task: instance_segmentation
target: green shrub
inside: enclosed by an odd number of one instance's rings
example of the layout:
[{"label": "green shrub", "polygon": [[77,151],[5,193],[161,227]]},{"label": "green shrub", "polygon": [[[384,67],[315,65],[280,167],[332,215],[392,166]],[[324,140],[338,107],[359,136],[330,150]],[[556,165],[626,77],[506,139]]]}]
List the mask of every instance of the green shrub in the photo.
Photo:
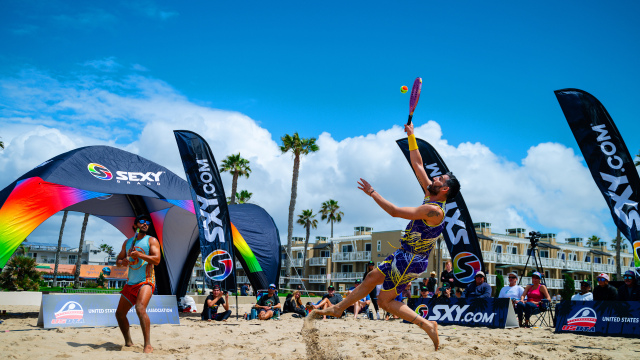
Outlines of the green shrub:
[{"label": "green shrub", "polygon": [[503,275],[496,272],[496,289],[494,295],[495,298],[498,298],[499,295],[501,290],[504,286],[504,279]]},{"label": "green shrub", "polygon": [[94,289],[99,287],[98,283],[93,281],[87,281],[86,280],[84,288]]},{"label": "green shrub", "polygon": [[25,290],[30,291],[38,291],[40,286],[39,283],[42,279],[41,274],[37,271],[35,259],[24,256],[13,256],[6,264],[3,271],[0,275],[0,287],[9,291]]},{"label": "green shrub", "polygon": [[564,277],[564,286],[562,290],[561,289],[560,294],[563,300],[570,300],[571,298],[575,293],[575,284],[574,280],[571,276],[570,274],[565,274]]}]

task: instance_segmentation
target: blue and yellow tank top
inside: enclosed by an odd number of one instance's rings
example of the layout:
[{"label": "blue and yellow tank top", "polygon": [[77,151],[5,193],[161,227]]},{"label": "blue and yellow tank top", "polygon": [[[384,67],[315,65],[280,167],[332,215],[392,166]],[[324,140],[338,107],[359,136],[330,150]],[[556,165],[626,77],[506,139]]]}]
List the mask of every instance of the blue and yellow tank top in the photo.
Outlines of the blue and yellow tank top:
[{"label": "blue and yellow tank top", "polygon": [[[401,240],[401,244],[404,251],[419,255],[428,256],[435,245],[437,237],[441,234],[444,228],[444,216],[441,223],[435,226],[429,226],[425,220],[414,220],[410,221],[403,233]],[[431,196],[426,196],[422,204],[434,204],[441,208],[444,214],[445,212],[445,201],[429,201]]]},{"label": "blue and yellow tank top", "polygon": [[[127,284],[130,285],[134,285],[145,282],[153,283],[155,285],[154,265],[147,262],[139,258],[137,259],[133,259],[129,257],[128,279]],[[136,237],[135,234],[132,238],[128,239],[125,248],[127,252],[134,246],[136,251],[149,255],[150,250],[149,235],[144,236],[142,239],[135,241],[135,245],[133,245]]]}]

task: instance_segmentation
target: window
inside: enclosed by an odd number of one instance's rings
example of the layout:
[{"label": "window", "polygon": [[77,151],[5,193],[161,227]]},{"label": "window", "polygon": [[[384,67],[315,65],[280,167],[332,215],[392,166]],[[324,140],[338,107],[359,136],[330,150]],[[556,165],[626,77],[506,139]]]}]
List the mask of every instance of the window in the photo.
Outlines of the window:
[{"label": "window", "polygon": [[302,252],[298,252],[297,254],[297,258],[300,259],[304,258],[303,257],[303,253]]},{"label": "window", "polygon": [[550,274],[548,270],[546,270],[545,269],[544,274],[545,279],[549,279],[550,278]]},{"label": "window", "polygon": [[503,275],[503,270],[501,269],[496,269],[496,274]]},{"label": "window", "polygon": [[365,246],[365,251],[370,252],[371,250],[371,243],[366,243]]},{"label": "window", "polygon": [[497,252],[495,253],[501,254],[502,252],[502,245],[496,245],[495,251]]},{"label": "window", "polygon": [[281,270],[280,272],[280,276],[284,276],[282,277],[286,276],[286,271],[285,270]]},{"label": "window", "polygon": [[543,258],[548,258],[549,256],[549,251],[547,250],[540,250],[540,257]]},{"label": "window", "polygon": [[321,267],[320,270],[320,275],[326,275],[326,269],[325,267]]},{"label": "window", "polygon": [[610,265],[614,265],[614,260],[610,258],[608,260],[608,264]]},{"label": "window", "polygon": [[601,257],[594,257],[594,261],[596,264],[600,264],[601,262]]},{"label": "window", "polygon": [[325,258],[331,257],[330,256],[330,254],[328,250],[322,250],[320,253],[320,257]]},{"label": "window", "polygon": [[586,257],[585,255],[585,262],[591,262],[591,257],[587,255]]},{"label": "window", "polygon": [[284,253],[281,253],[281,258],[282,260],[286,260],[286,253],[282,252]]},{"label": "window", "polygon": [[353,252],[353,246],[351,245],[343,245],[342,248],[342,252]]},{"label": "window", "polygon": [[77,255],[69,255],[68,262],[68,264],[75,264],[77,259]]},{"label": "window", "polygon": [[573,276],[574,280],[578,280],[578,276],[576,275]]},{"label": "window", "polygon": [[319,291],[325,291],[325,286],[324,284],[320,284],[319,287]]},{"label": "window", "polygon": [[561,253],[563,252],[559,253],[558,252],[559,257],[561,260],[565,260],[565,255],[566,257],[565,253]]},{"label": "window", "polygon": [[342,272],[347,273],[349,273],[353,272],[353,265],[349,264],[342,264],[341,267]]},{"label": "window", "polygon": [[381,250],[381,242],[379,239],[377,242],[377,251],[380,252]]}]

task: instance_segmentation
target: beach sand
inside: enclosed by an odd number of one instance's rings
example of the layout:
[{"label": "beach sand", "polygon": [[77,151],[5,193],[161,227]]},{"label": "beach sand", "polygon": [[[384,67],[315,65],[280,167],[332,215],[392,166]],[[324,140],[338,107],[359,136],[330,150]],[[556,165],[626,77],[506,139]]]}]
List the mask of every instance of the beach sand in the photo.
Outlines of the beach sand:
[{"label": "beach sand", "polygon": [[[422,358],[437,359],[598,359],[640,359],[640,339],[605,337],[593,337],[570,334],[554,334],[552,328],[512,329],[495,329],[454,326],[439,326],[441,347],[439,352],[434,352],[432,343],[423,331],[414,325],[404,324],[399,320],[387,321],[348,318],[311,321],[305,328],[305,320],[284,313],[279,321],[235,320],[235,315],[227,322],[201,322],[198,314],[181,314],[181,325],[151,325],[151,335],[155,358],[162,359],[414,359]],[[10,306],[6,315],[0,315],[0,359],[74,359],[93,360],[150,358],[150,355],[142,354],[142,334],[139,326],[132,326],[131,333],[136,346],[128,348],[123,346],[123,339],[118,327],[100,328],[72,328],[45,330],[36,326],[39,306]],[[240,305],[240,316],[249,311],[251,305]]]}]

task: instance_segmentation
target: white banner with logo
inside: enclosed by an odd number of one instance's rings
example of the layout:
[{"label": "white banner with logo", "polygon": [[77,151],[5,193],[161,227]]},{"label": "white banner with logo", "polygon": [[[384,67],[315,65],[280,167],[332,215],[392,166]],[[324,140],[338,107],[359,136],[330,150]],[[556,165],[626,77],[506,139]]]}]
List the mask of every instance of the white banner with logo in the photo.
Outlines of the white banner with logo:
[{"label": "white banner with logo", "polygon": [[[37,325],[45,328],[66,327],[85,327],[118,326],[115,313],[121,298],[120,294],[48,294],[43,296]],[[153,295],[146,310],[152,324],[179,324],[179,316],[175,296],[163,296]],[[139,325],[139,319],[133,306],[126,315],[131,325]]]}]

